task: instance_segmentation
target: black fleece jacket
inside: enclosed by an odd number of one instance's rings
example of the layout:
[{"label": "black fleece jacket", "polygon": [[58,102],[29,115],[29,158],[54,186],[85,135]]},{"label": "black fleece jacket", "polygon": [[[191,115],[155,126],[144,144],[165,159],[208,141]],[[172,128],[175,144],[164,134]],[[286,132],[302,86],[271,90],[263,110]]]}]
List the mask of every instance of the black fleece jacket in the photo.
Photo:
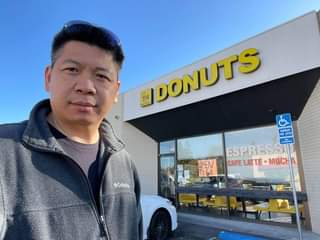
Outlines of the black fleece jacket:
[{"label": "black fleece jacket", "polygon": [[105,166],[100,170],[103,175],[100,185],[99,203],[95,203],[90,184],[79,166],[65,153],[51,133],[46,120],[47,114],[51,111],[49,101],[45,100],[36,105],[32,111],[29,120],[21,123],[0,125],[0,239],[11,240],[63,240],[82,239],[93,240],[97,239],[120,240],[129,240],[142,239],[142,217],[140,205],[140,186],[135,165],[124,148],[124,144],[116,137],[109,123],[104,120],[100,128],[100,132],[105,148],[101,149],[100,166]]}]

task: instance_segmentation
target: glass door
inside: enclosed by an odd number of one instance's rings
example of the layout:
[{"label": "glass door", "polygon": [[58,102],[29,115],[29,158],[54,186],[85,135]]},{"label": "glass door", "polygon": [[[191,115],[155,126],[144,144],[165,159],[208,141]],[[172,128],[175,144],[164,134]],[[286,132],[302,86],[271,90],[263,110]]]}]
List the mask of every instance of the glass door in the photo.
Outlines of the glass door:
[{"label": "glass door", "polygon": [[171,141],[161,142],[159,145],[159,151],[160,155],[159,160],[159,195],[169,199],[173,202],[175,202],[175,187],[176,183],[175,154],[175,141],[173,140]]},{"label": "glass door", "polygon": [[166,156],[160,156],[160,195],[164,197],[169,199],[174,202],[175,198],[175,156],[173,155],[168,155]]}]

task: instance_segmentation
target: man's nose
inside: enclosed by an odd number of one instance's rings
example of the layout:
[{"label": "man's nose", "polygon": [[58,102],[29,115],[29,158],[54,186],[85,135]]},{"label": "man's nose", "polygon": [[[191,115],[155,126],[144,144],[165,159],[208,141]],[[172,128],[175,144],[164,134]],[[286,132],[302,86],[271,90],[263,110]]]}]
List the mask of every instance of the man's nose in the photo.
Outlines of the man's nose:
[{"label": "man's nose", "polygon": [[81,75],[80,75],[76,82],[75,88],[76,92],[86,94],[95,94],[96,92],[96,90],[93,76],[90,74],[83,74]]}]

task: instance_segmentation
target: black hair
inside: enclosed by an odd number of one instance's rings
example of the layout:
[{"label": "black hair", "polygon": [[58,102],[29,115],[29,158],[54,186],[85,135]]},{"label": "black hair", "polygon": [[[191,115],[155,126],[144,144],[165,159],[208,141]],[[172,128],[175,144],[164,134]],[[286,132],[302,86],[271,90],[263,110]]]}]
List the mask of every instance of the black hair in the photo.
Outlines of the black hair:
[{"label": "black hair", "polygon": [[86,43],[90,45],[99,47],[112,55],[114,60],[114,61],[119,65],[120,69],[124,60],[124,54],[119,40],[116,41],[113,37],[112,33],[105,29],[101,27],[96,26],[87,24],[80,24],[77,26],[69,26],[65,25],[55,36],[52,43],[51,52],[51,65],[53,66],[57,58],[57,52],[64,47],[65,44],[70,41],[78,41]]}]

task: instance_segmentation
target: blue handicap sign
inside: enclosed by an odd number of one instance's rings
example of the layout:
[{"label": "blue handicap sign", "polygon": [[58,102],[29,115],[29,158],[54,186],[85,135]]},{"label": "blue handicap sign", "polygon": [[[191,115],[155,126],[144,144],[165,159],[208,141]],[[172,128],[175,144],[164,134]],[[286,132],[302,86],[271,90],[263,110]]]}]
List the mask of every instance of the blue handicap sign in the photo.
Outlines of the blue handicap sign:
[{"label": "blue handicap sign", "polygon": [[278,129],[279,136],[280,138],[283,137],[288,137],[293,136],[292,128],[290,127],[285,127],[287,128],[282,128]]},{"label": "blue handicap sign", "polygon": [[289,113],[286,113],[282,114],[276,115],[276,123],[278,130],[279,136],[279,140],[280,144],[290,144],[294,143],[294,137],[292,125],[291,114]]},{"label": "blue handicap sign", "polygon": [[276,115],[276,119],[277,127],[279,128],[292,127],[292,125],[291,114],[289,113],[284,113],[286,114],[282,114]]},{"label": "blue handicap sign", "polygon": [[287,137],[285,138],[280,138],[280,144],[293,144],[294,142],[294,138],[292,137]]}]

